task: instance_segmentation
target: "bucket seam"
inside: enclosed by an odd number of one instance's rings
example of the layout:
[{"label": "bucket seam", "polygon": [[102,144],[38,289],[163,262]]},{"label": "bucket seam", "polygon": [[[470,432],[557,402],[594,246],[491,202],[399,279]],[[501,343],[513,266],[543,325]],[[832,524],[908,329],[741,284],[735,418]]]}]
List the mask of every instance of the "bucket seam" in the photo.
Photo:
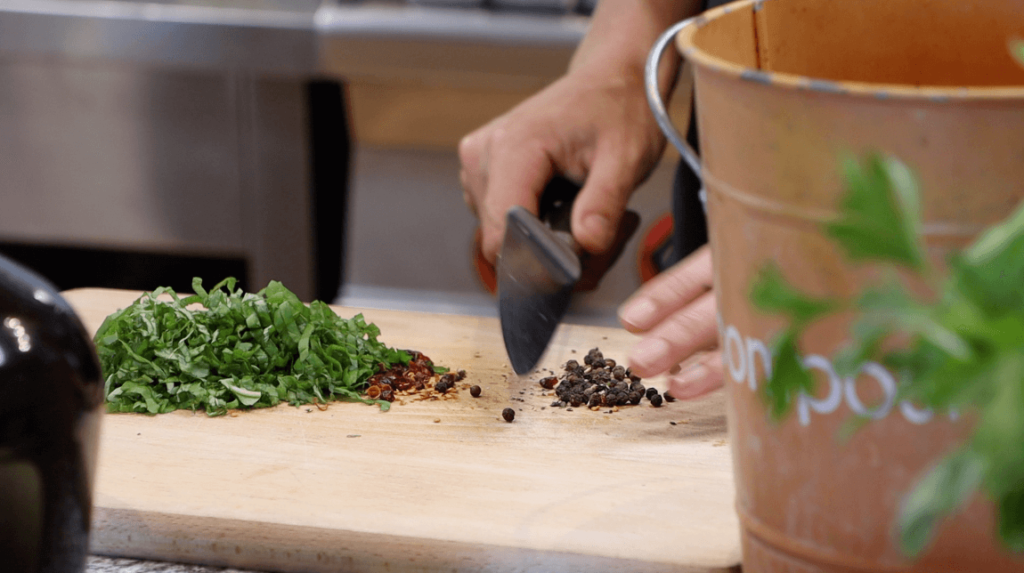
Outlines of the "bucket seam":
[{"label": "bucket seam", "polygon": [[742,525],[746,533],[756,538],[769,548],[781,553],[795,557],[811,563],[825,563],[833,566],[855,571],[867,573],[894,573],[906,571],[907,565],[882,564],[858,557],[842,555],[812,547],[793,537],[788,536],[770,527],[745,511],[737,504],[737,512]]},{"label": "bucket seam", "polygon": [[[779,217],[816,225],[829,223],[837,218],[838,212],[819,209],[792,207],[780,202],[763,198],[737,188],[710,173],[705,166],[702,170],[702,178],[711,193],[720,193],[724,196],[732,199],[750,209]],[[944,237],[973,238],[985,229],[985,225],[965,225],[939,221],[923,223],[922,234],[926,237]]]},{"label": "bucket seam", "polygon": [[751,15],[752,17],[753,39],[755,56],[755,62],[758,70],[765,70],[765,64],[762,57],[760,32],[759,27],[759,14],[763,6],[763,0],[758,0],[753,6]]}]

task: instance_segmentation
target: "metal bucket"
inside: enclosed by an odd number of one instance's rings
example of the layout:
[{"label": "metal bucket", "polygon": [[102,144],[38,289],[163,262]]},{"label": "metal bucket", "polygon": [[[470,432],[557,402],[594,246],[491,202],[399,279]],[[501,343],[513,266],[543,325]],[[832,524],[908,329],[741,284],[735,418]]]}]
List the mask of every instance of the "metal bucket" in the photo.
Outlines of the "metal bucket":
[{"label": "metal bucket", "polygon": [[[769,358],[767,346],[781,323],[753,309],[747,297],[756,272],[766,261],[776,261],[790,280],[813,294],[849,296],[868,277],[847,263],[819,230],[833,215],[844,190],[839,161],[842,155],[878,151],[898,157],[914,170],[920,180],[927,246],[936,260],[969,242],[981,229],[1007,216],[1024,196],[1024,70],[1011,56],[1009,40],[1024,37],[1024,0],[745,0],[721,7],[672,27],[654,46],[647,66],[648,99],[665,133],[702,178],[705,188],[728,398],[728,415],[746,572],[1023,571],[1024,563],[999,547],[991,504],[979,497],[966,510],[946,522],[925,554],[913,562],[899,552],[894,535],[895,515],[901,501],[922,473],[968,434],[970,423],[895,401],[895,376],[879,367],[864,370],[855,378],[839,378],[830,359],[847,335],[850,317],[824,320],[802,342],[806,365],[819,379],[819,394],[800,397],[794,415],[779,426],[769,422],[758,392]],[[666,114],[657,85],[657,63],[673,40],[694,69],[696,107],[702,157],[693,154]],[[856,413],[876,418],[846,443],[836,439],[841,426]]]}]

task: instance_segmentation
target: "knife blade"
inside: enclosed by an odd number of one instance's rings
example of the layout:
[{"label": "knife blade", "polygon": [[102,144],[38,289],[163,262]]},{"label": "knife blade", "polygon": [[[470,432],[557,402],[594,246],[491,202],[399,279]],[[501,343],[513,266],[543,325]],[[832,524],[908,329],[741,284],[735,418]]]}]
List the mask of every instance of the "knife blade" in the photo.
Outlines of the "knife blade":
[{"label": "knife blade", "polygon": [[511,208],[506,215],[506,229],[497,269],[497,289],[501,327],[506,350],[514,370],[519,375],[529,372],[540,360],[570,304],[573,292],[581,282],[581,276],[591,289],[620,254],[626,242],[639,225],[639,215],[629,210],[623,218],[614,246],[609,252],[595,257],[585,253],[573,239],[570,224],[573,202],[581,187],[564,178],[555,176],[547,185],[541,197],[538,217],[518,205]]}]

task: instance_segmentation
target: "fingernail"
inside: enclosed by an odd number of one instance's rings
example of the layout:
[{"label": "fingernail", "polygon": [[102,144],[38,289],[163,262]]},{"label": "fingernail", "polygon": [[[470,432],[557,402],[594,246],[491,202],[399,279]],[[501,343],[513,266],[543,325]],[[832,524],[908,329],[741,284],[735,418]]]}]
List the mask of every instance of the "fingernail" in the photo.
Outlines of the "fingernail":
[{"label": "fingernail", "polygon": [[660,338],[644,339],[636,345],[630,355],[630,363],[633,369],[644,373],[643,375],[650,376],[659,373],[653,371],[655,366],[669,351],[669,346],[667,342]]},{"label": "fingernail", "polygon": [[647,328],[653,320],[657,309],[653,302],[647,298],[640,298],[640,299],[628,302],[621,309],[619,315],[620,321],[631,326],[639,328]]}]

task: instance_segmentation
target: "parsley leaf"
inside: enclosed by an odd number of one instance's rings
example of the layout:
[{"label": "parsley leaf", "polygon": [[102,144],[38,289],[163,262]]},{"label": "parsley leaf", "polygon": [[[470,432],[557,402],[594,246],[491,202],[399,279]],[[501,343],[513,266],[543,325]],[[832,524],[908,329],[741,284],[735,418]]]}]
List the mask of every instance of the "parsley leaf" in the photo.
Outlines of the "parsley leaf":
[{"label": "parsley leaf", "polygon": [[107,317],[94,337],[105,378],[105,393],[109,412],[165,413],[178,409],[205,410],[208,415],[222,415],[230,409],[246,407],[269,407],[285,401],[293,405],[341,400],[375,403],[386,411],[388,402],[362,399],[359,392],[380,363],[386,366],[410,360],[407,353],[390,348],[377,340],[379,329],[359,315],[344,320],[319,300],[305,306],[294,293],[275,280],[256,294],[235,290],[236,279],[228,278],[207,291],[198,277],[192,281],[195,294],[182,299],[170,288],[159,288],[138,298],[133,304]]},{"label": "parsley leaf", "polygon": [[828,233],[845,251],[850,260],[888,260],[916,270],[924,267],[924,257],[920,231],[920,207],[916,182],[910,170],[897,160],[872,154],[862,165],[848,159],[844,165],[848,191],[843,203],[839,219],[827,226]]},{"label": "parsley leaf", "polygon": [[951,263],[954,267],[957,284],[963,295],[979,306],[988,316],[993,317],[1024,307],[1024,289],[1019,288],[1024,282],[1024,206],[1020,206],[1006,221],[989,229],[969,248],[960,257],[955,257]]},{"label": "parsley leaf", "polygon": [[814,387],[814,380],[810,373],[803,365],[796,342],[799,333],[797,329],[791,328],[776,340],[772,349],[774,360],[772,374],[767,382],[763,387],[763,396],[768,406],[771,419],[777,422],[782,420],[790,410],[793,403],[801,393],[812,394]]},{"label": "parsley leaf", "polygon": [[768,263],[762,268],[751,291],[750,298],[756,307],[767,312],[783,314],[789,317],[796,324],[806,324],[827,313],[837,310],[839,302],[829,299],[816,299],[803,294],[795,288],[785,279],[777,265],[773,263]]},{"label": "parsley leaf", "polygon": [[911,557],[918,556],[933,538],[940,522],[950,513],[968,501],[982,480],[984,467],[981,458],[965,448],[946,457],[927,473],[914,490],[905,500],[899,512],[899,540],[904,553]]}]

